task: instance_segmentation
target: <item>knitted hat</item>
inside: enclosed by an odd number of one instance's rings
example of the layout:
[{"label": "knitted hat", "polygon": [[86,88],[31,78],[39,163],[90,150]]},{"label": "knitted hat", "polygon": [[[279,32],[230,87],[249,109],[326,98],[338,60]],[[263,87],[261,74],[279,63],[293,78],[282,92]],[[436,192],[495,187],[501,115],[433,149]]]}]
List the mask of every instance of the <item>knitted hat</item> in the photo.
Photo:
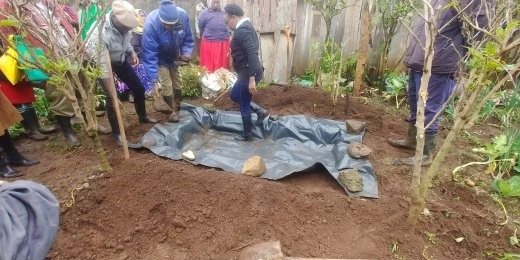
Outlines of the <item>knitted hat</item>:
[{"label": "knitted hat", "polygon": [[130,28],[134,28],[138,26],[138,22],[137,13],[133,5],[126,1],[120,0],[114,0],[111,7],[114,15],[118,22],[120,23],[124,26]]},{"label": "knitted hat", "polygon": [[242,8],[236,4],[230,3],[232,4],[227,4],[224,8],[225,13],[226,13],[229,15],[233,15],[239,17],[240,17],[244,16],[244,12]]},{"label": "knitted hat", "polygon": [[178,22],[179,17],[176,6],[172,1],[168,0],[163,0],[160,4],[159,13],[159,17],[161,22],[167,24],[174,24]]}]

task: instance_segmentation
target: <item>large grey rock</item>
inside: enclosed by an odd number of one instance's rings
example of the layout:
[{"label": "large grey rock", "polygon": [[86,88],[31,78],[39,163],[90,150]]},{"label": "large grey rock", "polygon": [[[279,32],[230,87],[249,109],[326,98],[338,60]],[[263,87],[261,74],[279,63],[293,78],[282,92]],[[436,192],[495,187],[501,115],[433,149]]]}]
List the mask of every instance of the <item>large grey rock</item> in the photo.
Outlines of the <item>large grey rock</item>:
[{"label": "large grey rock", "polygon": [[347,150],[348,153],[351,157],[359,159],[367,157],[372,153],[372,149],[371,149],[367,146],[357,142],[354,142],[350,144]]},{"label": "large grey rock", "polygon": [[343,183],[350,192],[358,192],[363,191],[364,184],[362,178],[357,169],[349,169],[341,172],[340,171],[339,178],[340,182]]},{"label": "large grey rock", "polygon": [[350,119],[348,120],[346,120],[346,125],[348,133],[351,134],[357,135],[361,133],[365,127],[367,123],[356,120]]},{"label": "large grey rock", "polygon": [[242,170],[242,174],[249,176],[256,177],[262,176],[265,173],[266,169],[265,163],[262,157],[258,156],[252,156],[245,162],[243,167]]}]

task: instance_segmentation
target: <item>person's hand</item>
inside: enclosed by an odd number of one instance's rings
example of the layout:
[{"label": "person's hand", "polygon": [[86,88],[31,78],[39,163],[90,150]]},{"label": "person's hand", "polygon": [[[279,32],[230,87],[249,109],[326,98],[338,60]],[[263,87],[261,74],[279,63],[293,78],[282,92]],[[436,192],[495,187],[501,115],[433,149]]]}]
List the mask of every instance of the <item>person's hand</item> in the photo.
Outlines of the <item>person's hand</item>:
[{"label": "person's hand", "polygon": [[134,52],[131,53],[131,58],[132,66],[134,66],[134,67],[138,65],[139,65],[139,59],[136,53]]},{"label": "person's hand", "polygon": [[250,77],[248,88],[250,93],[253,94],[257,92],[256,83],[255,78],[254,77]]}]

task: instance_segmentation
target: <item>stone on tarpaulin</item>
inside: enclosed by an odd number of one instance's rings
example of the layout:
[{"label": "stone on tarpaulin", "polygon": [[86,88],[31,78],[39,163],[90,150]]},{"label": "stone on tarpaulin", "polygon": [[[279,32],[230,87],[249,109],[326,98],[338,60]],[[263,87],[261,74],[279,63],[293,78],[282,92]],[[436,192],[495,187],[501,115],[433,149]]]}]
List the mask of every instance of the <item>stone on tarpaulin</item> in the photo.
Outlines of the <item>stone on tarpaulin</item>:
[{"label": "stone on tarpaulin", "polygon": [[246,160],[242,169],[242,174],[249,176],[256,177],[262,176],[265,172],[266,170],[266,166],[264,161],[262,157],[255,155]]},{"label": "stone on tarpaulin", "polygon": [[366,125],[366,123],[361,121],[350,119],[348,120],[346,120],[347,133],[357,135],[360,134],[362,132]]},{"label": "stone on tarpaulin", "polygon": [[367,146],[357,142],[352,142],[354,143],[349,144],[347,151],[350,156],[357,159],[360,159],[368,157],[372,152],[372,149],[371,149]]},{"label": "stone on tarpaulin", "polygon": [[182,158],[186,160],[192,161],[196,158],[195,157],[194,153],[190,150],[187,151],[183,153],[182,154]]},{"label": "stone on tarpaulin", "polygon": [[344,184],[347,189],[351,192],[359,192],[363,191],[364,183],[363,185],[363,180],[357,169],[349,169],[342,171],[339,173],[339,177],[338,177],[341,183]]}]

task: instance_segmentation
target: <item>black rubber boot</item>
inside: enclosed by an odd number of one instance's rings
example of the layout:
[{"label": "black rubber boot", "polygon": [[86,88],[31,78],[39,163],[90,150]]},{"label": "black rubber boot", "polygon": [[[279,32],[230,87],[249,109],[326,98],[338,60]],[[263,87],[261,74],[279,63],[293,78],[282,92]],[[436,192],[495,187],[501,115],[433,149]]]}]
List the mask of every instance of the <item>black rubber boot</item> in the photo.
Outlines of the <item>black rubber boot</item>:
[{"label": "black rubber boot", "polygon": [[3,159],[0,158],[0,178],[13,178],[18,177],[23,175],[12,168],[8,165],[6,163]]},{"label": "black rubber boot", "polygon": [[45,135],[38,131],[38,123],[34,121],[39,119],[36,117],[35,119],[32,115],[30,111],[25,111],[21,113],[23,119],[21,123],[23,127],[26,131],[27,136],[31,139],[36,141],[40,141],[47,140],[48,136]]},{"label": "black rubber boot", "polygon": [[9,131],[5,131],[5,133],[1,136],[0,137],[0,145],[3,149],[5,153],[6,157],[6,158],[5,162],[9,165],[14,166],[29,166],[34,165],[39,163],[39,162],[35,160],[31,160],[24,157],[17,151],[12,141],[8,132]]},{"label": "black rubber boot", "polygon": [[68,145],[74,147],[80,146],[80,143],[72,128],[71,121],[70,123],[70,118],[66,116],[55,116],[58,124],[59,124],[61,128],[66,139]]},{"label": "black rubber boot", "polygon": [[246,115],[248,116],[242,116],[242,119],[244,128],[243,133],[239,136],[235,138],[235,140],[242,141],[251,141],[253,140],[252,133],[252,119],[251,115]]},{"label": "black rubber boot", "polygon": [[[431,164],[433,160],[436,147],[436,144],[437,134],[425,134],[425,144],[423,152],[422,162],[422,166],[426,166]],[[400,162],[402,164],[413,166],[415,162],[415,157],[408,157],[410,158],[401,159]]]},{"label": "black rubber boot", "polygon": [[39,121],[39,119],[33,106],[28,111],[33,120],[36,124],[36,126],[39,132],[43,134],[49,134],[54,133],[58,131],[58,129],[56,126],[46,127],[42,127]]},{"label": "black rubber boot", "polygon": [[395,147],[398,148],[402,148],[414,150],[416,149],[416,141],[417,129],[415,125],[416,124],[409,124],[408,127],[407,131],[407,135],[405,139],[396,139],[390,138],[387,140],[390,145]]},{"label": "black rubber boot", "polygon": [[[119,146],[122,146],[123,144],[122,138],[120,134],[113,134],[115,141]],[[143,147],[142,145],[135,143],[134,143],[127,141],[128,148],[134,149],[138,149]]]},{"label": "black rubber boot", "polygon": [[269,112],[252,101],[250,105],[252,111],[256,113],[257,115],[257,119],[255,123],[255,125],[258,125],[262,123],[265,118],[269,117]]},{"label": "black rubber boot", "polygon": [[154,124],[158,122],[156,119],[147,116],[147,114],[145,104],[145,100],[143,99],[136,99],[134,103],[134,106],[139,119],[139,122],[142,123],[147,123]]}]

